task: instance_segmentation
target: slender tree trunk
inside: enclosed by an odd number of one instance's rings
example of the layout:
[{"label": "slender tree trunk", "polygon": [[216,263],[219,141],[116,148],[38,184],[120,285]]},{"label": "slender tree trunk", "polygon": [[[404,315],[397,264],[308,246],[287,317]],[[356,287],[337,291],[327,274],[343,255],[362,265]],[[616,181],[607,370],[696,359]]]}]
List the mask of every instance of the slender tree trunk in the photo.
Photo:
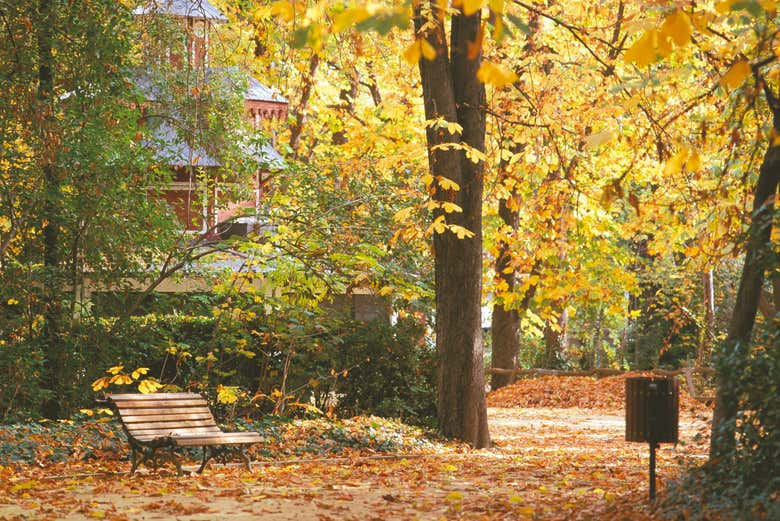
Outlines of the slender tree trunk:
[{"label": "slender tree trunk", "polygon": [[[491,339],[492,351],[491,364],[492,368],[513,369],[517,366],[517,358],[519,346],[519,332],[520,318],[518,310],[514,308],[506,309],[502,302],[497,302],[492,309]],[[496,278],[505,283],[507,293],[515,292],[516,278],[514,271],[506,273],[510,263],[511,255],[510,245],[505,241],[501,241],[495,265]],[[513,231],[517,231],[518,221],[518,211],[512,207],[512,198],[499,200],[499,214],[504,225]],[[493,390],[511,384],[511,375],[494,373],[491,377],[491,386]]]},{"label": "slender tree trunk", "polygon": [[300,137],[303,131],[309,101],[315,82],[315,77],[321,58],[315,51],[314,51],[310,58],[307,75],[303,79],[303,84],[300,101],[294,112],[295,114],[295,122],[291,128],[289,144],[293,152],[293,156],[296,160],[299,156]]},{"label": "slender tree trunk", "polygon": [[[729,326],[727,336],[722,348],[724,353],[734,353],[730,356],[746,359],[764,279],[767,257],[767,247],[771,245],[771,232],[775,198],[780,178],[780,147],[771,142],[764,157],[755,191],[753,209],[745,258],[736,300]],[[735,441],[735,420],[738,410],[738,398],[730,371],[721,370],[718,376],[716,398],[713,418],[710,460],[714,462],[726,455],[733,449]],[[775,133],[780,132],[780,107],[773,109]]]},{"label": "slender tree trunk", "polygon": [[696,358],[696,366],[704,365],[709,358],[712,347],[712,342],[715,332],[715,313],[714,290],[714,283],[713,270],[709,269],[702,274],[704,294],[705,313],[703,329]]},{"label": "slender tree trunk", "polygon": [[[482,56],[468,58],[467,43],[476,41],[480,25],[480,12],[468,17],[458,13],[452,17],[450,59],[444,25],[445,13],[439,10],[439,2],[431,1],[426,4],[432,12],[432,20],[425,16],[422,2],[415,9],[415,26],[418,37],[425,38],[436,51],[434,60],[421,59],[419,63],[426,117],[429,121],[440,118],[450,122],[458,122],[464,130],[459,136],[446,129],[428,127],[427,134],[430,169],[434,179],[433,198],[440,202],[454,202],[463,212],[445,212],[441,208],[434,212],[434,222],[463,227],[473,235],[460,239],[449,229],[434,234],[436,301],[436,340],[439,360],[438,397],[438,418],[443,435],[464,440],[476,447],[487,447],[490,443],[486,413],[481,320],[482,248],[481,219],[482,215],[483,163],[472,163],[461,150],[433,149],[438,144],[460,142],[484,151],[485,127],[485,87],[475,78]],[[440,186],[443,178],[458,184],[458,189]]]},{"label": "slender tree trunk", "polygon": [[544,330],[545,354],[543,364],[543,368],[552,369],[561,369],[561,354],[563,351],[565,340],[566,329],[568,321],[568,312],[563,308],[556,319],[547,321]]},{"label": "slender tree trunk", "polygon": [[592,348],[594,355],[594,368],[598,369],[604,367],[606,360],[606,354],[603,348],[603,324],[605,312],[604,311],[604,307],[600,307],[598,312],[592,344]]},{"label": "slender tree trunk", "polygon": [[53,107],[53,72],[54,58],[52,48],[53,15],[54,7],[51,0],[40,0],[35,18],[36,22],[38,53],[38,106],[40,150],[45,196],[42,208],[44,223],[42,231],[44,249],[43,253],[44,273],[42,302],[44,321],[42,336],[45,363],[42,380],[43,387],[52,394],[42,405],[42,413],[49,418],[59,418],[63,412],[63,393],[64,375],[67,352],[63,346],[61,330],[63,317],[60,268],[61,263],[60,232],[62,215],[59,171],[56,167],[56,140],[53,130],[55,118]]}]

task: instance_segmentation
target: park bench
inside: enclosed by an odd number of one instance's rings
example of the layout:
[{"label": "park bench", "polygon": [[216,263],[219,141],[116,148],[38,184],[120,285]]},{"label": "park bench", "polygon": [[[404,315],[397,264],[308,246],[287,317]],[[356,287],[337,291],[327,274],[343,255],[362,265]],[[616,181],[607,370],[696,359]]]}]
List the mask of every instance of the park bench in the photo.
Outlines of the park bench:
[{"label": "park bench", "polygon": [[106,396],[117,412],[131,449],[131,474],[142,463],[155,468],[166,462],[172,462],[181,476],[182,468],[176,449],[194,446],[202,448],[202,462],[197,472],[201,473],[210,459],[227,457],[232,454],[240,456],[251,471],[250,460],[245,450],[248,445],[262,441],[262,437],[256,432],[224,432],[218,427],[205,399],[200,395],[192,393],[166,393],[134,394],[113,394]]}]

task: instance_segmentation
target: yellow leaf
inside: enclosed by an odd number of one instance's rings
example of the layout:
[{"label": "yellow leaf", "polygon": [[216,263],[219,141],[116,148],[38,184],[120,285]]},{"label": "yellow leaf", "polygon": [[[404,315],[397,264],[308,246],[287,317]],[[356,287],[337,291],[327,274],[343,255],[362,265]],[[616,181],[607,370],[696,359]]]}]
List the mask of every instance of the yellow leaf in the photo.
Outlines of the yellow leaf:
[{"label": "yellow leaf", "polygon": [[437,54],[433,46],[425,39],[420,40],[420,47],[422,55],[425,59],[431,61],[435,59]]},{"label": "yellow leaf", "polygon": [[10,489],[13,492],[18,492],[32,489],[38,485],[38,480],[29,480],[12,486]]},{"label": "yellow leaf", "polygon": [[80,409],[79,412],[84,415],[90,417],[94,415],[94,411],[90,409]]},{"label": "yellow leaf", "polygon": [[470,238],[474,237],[474,233],[467,229],[461,226],[452,224],[454,225],[449,225],[449,228],[459,239]]},{"label": "yellow leaf", "polygon": [[238,401],[238,386],[225,386],[219,385],[217,388],[217,398],[218,402],[225,404],[230,404],[234,403]]},{"label": "yellow leaf", "polygon": [[686,159],[688,155],[688,147],[682,147],[666,164],[663,172],[665,176],[674,176],[679,174]]},{"label": "yellow leaf", "polygon": [[493,85],[497,88],[501,88],[516,81],[518,78],[517,74],[510,70],[502,66],[485,61],[481,65],[477,73],[477,79],[484,83]]},{"label": "yellow leaf", "polygon": [[411,215],[414,210],[414,207],[408,207],[400,210],[394,214],[393,219],[396,222],[401,222],[407,220]]},{"label": "yellow leaf", "polygon": [[364,7],[355,7],[353,8],[349,8],[344,11],[335,17],[334,21],[331,28],[333,33],[339,33],[351,26],[363,22],[371,16],[370,12]]},{"label": "yellow leaf", "polygon": [[584,138],[585,148],[588,149],[597,147],[611,140],[612,136],[612,131],[606,130],[588,136]]},{"label": "yellow leaf", "polygon": [[499,14],[503,14],[504,10],[504,0],[489,0],[489,5],[491,10],[495,13]]},{"label": "yellow leaf", "polygon": [[446,500],[450,502],[458,502],[463,500],[464,494],[460,492],[452,492],[446,496]]},{"label": "yellow leaf", "polygon": [[764,10],[769,14],[774,14],[777,10],[777,0],[758,0],[758,2]]},{"label": "yellow leaf", "polygon": [[464,15],[470,16],[478,11],[482,6],[484,0],[462,0],[462,7]]},{"label": "yellow leaf", "polygon": [[685,45],[690,42],[692,33],[692,26],[691,21],[686,13],[678,9],[665,18],[660,31],[662,37],[665,38],[667,37],[672,39],[676,45],[681,46]]},{"label": "yellow leaf", "polygon": [[443,472],[455,472],[459,469],[456,465],[450,464],[446,464],[442,465],[441,470]]},{"label": "yellow leaf", "polygon": [[109,378],[107,377],[101,377],[93,382],[91,385],[92,389],[96,392],[108,387],[109,383]]},{"label": "yellow leaf", "polygon": [[119,374],[111,377],[108,383],[110,384],[125,385],[130,384],[134,381],[127,375],[123,375]]},{"label": "yellow leaf", "polygon": [[120,373],[123,369],[123,365],[119,365],[121,366],[115,366],[108,369],[107,371],[109,374],[116,375]]},{"label": "yellow leaf", "polygon": [[742,60],[734,64],[720,80],[720,84],[730,89],[737,89],[751,72],[751,68],[747,61]]},{"label": "yellow leaf", "polygon": [[155,392],[163,386],[159,382],[153,379],[143,379],[139,384],[138,388],[141,393],[146,394],[150,394]]},{"label": "yellow leaf", "polygon": [[770,131],[769,138],[769,142],[771,147],[776,147],[776,146],[780,145],[780,136],[777,131],[773,128]]},{"label": "yellow leaf", "polygon": [[385,286],[380,289],[379,294],[381,296],[385,296],[394,292],[395,288],[391,286]]},{"label": "yellow leaf", "polygon": [[517,494],[513,494],[509,499],[510,504],[511,503],[518,504],[523,502],[523,499],[519,496]]},{"label": "yellow leaf", "polygon": [[522,507],[515,510],[515,513],[526,516],[533,516],[535,512],[534,508],[529,506],[524,506],[526,507]]},{"label": "yellow leaf", "polygon": [[427,229],[427,233],[435,232],[436,233],[443,233],[447,228],[444,216],[439,215],[434,221]]},{"label": "yellow leaf", "polygon": [[437,181],[441,188],[448,190],[459,191],[460,189],[459,185],[454,181],[446,177],[438,176]]},{"label": "yellow leaf", "polygon": [[463,212],[462,208],[458,205],[454,203],[448,202],[442,202],[441,206],[447,214],[448,213],[453,213],[451,212],[461,213]]},{"label": "yellow leaf", "polygon": [[140,367],[142,368],[138,368],[130,374],[133,380],[138,380],[142,374],[143,375],[148,374],[149,368],[144,367]]},{"label": "yellow leaf", "polygon": [[690,172],[698,171],[701,167],[701,162],[700,157],[698,151],[694,150],[689,157],[686,163],[686,169]]},{"label": "yellow leaf", "polygon": [[271,14],[279,17],[287,21],[292,21],[294,18],[294,8],[291,2],[287,1],[277,1],[272,4],[270,9]]},{"label": "yellow leaf", "polygon": [[422,51],[420,41],[422,40],[416,40],[404,51],[403,56],[406,61],[412,64],[417,64],[422,56]]},{"label": "yellow leaf", "polygon": [[741,0],[728,0],[720,2],[715,4],[715,8],[718,13],[724,14],[730,11],[733,5],[739,2]]},{"label": "yellow leaf", "polygon": [[9,298],[7,302],[7,305],[11,306],[19,304],[19,301],[13,298]]},{"label": "yellow leaf", "polygon": [[421,179],[426,186],[430,186],[433,182],[434,181],[434,177],[430,174],[427,173],[423,175]]},{"label": "yellow leaf", "polygon": [[658,39],[658,34],[655,28],[647,31],[644,35],[634,42],[634,44],[624,53],[624,61],[628,63],[633,63],[640,67],[644,67],[654,62],[656,57],[656,50]]}]

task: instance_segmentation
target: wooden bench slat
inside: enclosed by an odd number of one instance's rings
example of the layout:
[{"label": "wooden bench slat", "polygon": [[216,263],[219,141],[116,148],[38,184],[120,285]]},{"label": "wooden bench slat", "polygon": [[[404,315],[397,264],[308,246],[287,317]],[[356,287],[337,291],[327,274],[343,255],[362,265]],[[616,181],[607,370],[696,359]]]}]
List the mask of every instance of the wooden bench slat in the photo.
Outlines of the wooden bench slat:
[{"label": "wooden bench slat", "polygon": [[262,437],[257,433],[222,433],[222,434],[211,436],[180,436],[174,437],[176,444],[182,446],[197,446],[217,444],[222,445],[256,443],[262,441]]},{"label": "wooden bench slat", "polygon": [[163,403],[150,400],[128,400],[116,402],[117,407],[125,409],[130,408],[150,408],[173,407],[181,407],[202,406],[207,403],[201,398],[185,398],[183,399],[172,399],[168,400]]},{"label": "wooden bench slat", "polygon": [[203,400],[202,396],[196,393],[176,392],[169,393],[149,393],[145,394],[141,393],[125,393],[111,394],[109,398],[113,401],[131,400],[132,401],[143,400],[160,401],[168,399],[196,398]]},{"label": "wooden bench slat", "polygon": [[193,406],[189,407],[155,408],[136,408],[116,407],[123,419],[127,416],[161,415],[192,414],[206,414],[211,416],[210,409],[206,406]]},{"label": "wooden bench slat", "polygon": [[133,435],[154,433],[158,433],[161,435],[166,435],[173,432],[184,434],[189,433],[207,433],[222,432],[216,425],[208,426],[180,427],[173,425],[160,425],[158,426],[145,426],[141,428],[128,428],[128,431]]},{"label": "wooden bench slat", "polygon": [[207,420],[208,419],[213,419],[212,415],[207,412],[195,412],[193,413],[163,414],[149,415],[136,415],[131,413],[130,415],[122,415],[122,419],[125,424],[139,423],[144,422],[167,421]]},{"label": "wooden bench slat", "polygon": [[165,421],[131,423],[127,424],[129,430],[134,431],[148,429],[163,429],[168,428],[183,429],[193,427],[208,427],[219,428],[212,417],[211,419],[199,420],[187,420]]}]

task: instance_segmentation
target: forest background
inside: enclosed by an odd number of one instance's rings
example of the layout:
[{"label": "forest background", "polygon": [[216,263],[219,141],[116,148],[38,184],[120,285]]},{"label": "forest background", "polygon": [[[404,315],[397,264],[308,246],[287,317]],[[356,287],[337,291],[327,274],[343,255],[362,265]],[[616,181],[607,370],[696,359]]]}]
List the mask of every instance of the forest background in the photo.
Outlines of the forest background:
[{"label": "forest background", "polygon": [[[128,4],[99,1],[3,3],[2,160],[0,164],[0,413],[4,421],[68,416],[89,405],[96,389],[141,383],[147,391],[161,386],[202,389],[229,415],[369,413],[434,423],[444,407],[484,406],[484,368],[631,369],[696,367],[716,368],[718,393],[717,423],[730,441],[738,424],[742,442],[713,445],[715,460],[739,461],[754,484],[778,452],[776,312],[780,297],[774,203],[777,181],[777,10],[774,2],[527,2],[489,1],[350,4],[341,2],[214,2],[229,18],[211,37],[212,61],[246,69],[290,99],[290,117],[254,139],[275,141],[288,165],[270,177],[262,218],[275,226],[261,236],[220,241],[183,235],[175,217],[150,191],[161,190],[170,174],[140,145],[147,138],[138,127],[139,94],[128,78],[140,65],[139,32],[152,33],[164,48],[174,32],[166,24],[138,27]],[[238,177],[257,168],[233,145],[249,133],[235,104],[239,88],[204,88],[197,77],[164,69],[163,93],[189,118],[181,139],[218,147]],[[354,321],[320,304],[358,287],[386,298],[397,320],[392,323]],[[448,81],[457,99],[460,84],[482,99],[483,143],[474,143],[474,120],[429,111]],[[197,275],[212,277],[211,291],[171,296],[153,291],[166,278],[189,274],[239,253],[243,268]],[[453,355],[442,356],[440,307],[450,305],[468,314],[473,342]],[[444,280],[462,287],[463,275],[438,270],[436,263],[474,245],[468,292],[444,294]],[[470,365],[464,399],[444,400],[446,379],[434,370],[454,367],[456,359],[484,361]],[[476,445],[490,443],[484,432],[464,424],[440,426]],[[463,75],[437,76],[425,67],[472,65],[474,82]],[[461,180],[437,170],[437,161],[457,156],[465,173]],[[103,284],[113,290],[93,299],[82,298],[85,286]],[[478,312],[489,309],[491,333],[484,335]],[[505,373],[492,374],[494,388],[510,383]]]}]

